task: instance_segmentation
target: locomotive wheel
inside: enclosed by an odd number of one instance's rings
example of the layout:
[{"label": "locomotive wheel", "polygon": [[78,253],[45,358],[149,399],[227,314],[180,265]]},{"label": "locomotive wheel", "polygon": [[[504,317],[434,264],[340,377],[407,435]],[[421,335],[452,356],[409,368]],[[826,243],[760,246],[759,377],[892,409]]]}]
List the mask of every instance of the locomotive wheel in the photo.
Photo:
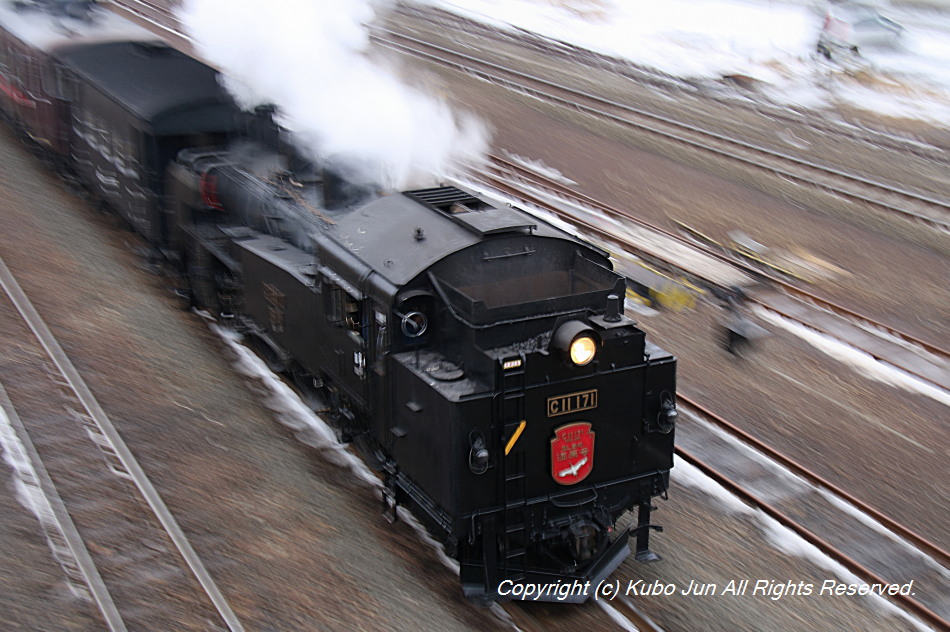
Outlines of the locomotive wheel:
[{"label": "locomotive wheel", "polygon": [[340,441],[344,443],[351,443],[359,453],[368,467],[377,472],[382,471],[385,457],[381,452],[378,445],[372,438],[371,432],[362,417],[353,410],[346,398],[337,389],[330,387],[324,387],[323,392],[326,393],[329,404],[329,412],[332,424],[339,434]]}]

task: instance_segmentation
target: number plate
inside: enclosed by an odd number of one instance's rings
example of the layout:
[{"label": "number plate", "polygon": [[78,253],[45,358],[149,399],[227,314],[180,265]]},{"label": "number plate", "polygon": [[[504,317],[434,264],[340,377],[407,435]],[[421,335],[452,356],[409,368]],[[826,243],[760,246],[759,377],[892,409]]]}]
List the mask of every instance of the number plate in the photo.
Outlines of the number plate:
[{"label": "number plate", "polygon": [[593,389],[589,390],[552,397],[547,398],[547,417],[554,417],[580,411],[588,410],[597,408],[598,404],[598,389]]}]

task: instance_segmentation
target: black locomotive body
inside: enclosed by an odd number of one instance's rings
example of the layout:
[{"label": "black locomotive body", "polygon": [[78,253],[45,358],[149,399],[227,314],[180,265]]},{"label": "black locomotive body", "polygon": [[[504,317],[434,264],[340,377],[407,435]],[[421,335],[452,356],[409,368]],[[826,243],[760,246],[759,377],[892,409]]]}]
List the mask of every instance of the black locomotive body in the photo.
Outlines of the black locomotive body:
[{"label": "black locomotive body", "polygon": [[[239,152],[185,151],[172,169],[170,199],[175,201],[176,236],[195,302],[235,322],[273,364],[330,403],[342,435],[349,436],[384,473],[390,502],[408,505],[459,562],[466,594],[491,600],[522,596],[523,586],[593,582],[567,599],[580,600],[628,554],[628,530],[613,530],[620,514],[638,507],[637,552],[646,557],[651,499],[666,492],[672,459],[675,410],[675,359],[650,343],[621,309],[626,284],[602,252],[516,209],[497,207],[452,186],[369,199],[339,193],[337,176],[292,172],[274,156],[253,158],[247,148]],[[566,599],[556,591],[547,598]]]},{"label": "black locomotive body", "polygon": [[[221,143],[243,130],[212,69],[137,34],[130,41],[111,35],[35,37],[10,10],[0,10],[4,57],[0,59],[0,103],[6,113],[66,165],[90,191],[117,210],[176,270],[191,301],[241,330],[273,368],[293,377],[304,395],[331,411],[335,426],[383,473],[388,506],[407,505],[458,561],[464,592],[477,599],[535,598],[580,601],[628,555],[628,538],[634,534],[638,557],[648,557],[651,499],[666,492],[672,460],[675,411],[675,358],[646,341],[643,332],[621,313],[626,281],[612,271],[607,254],[519,210],[498,207],[455,187],[441,187],[385,196],[334,169],[316,169],[271,145]],[[266,121],[255,138],[274,137],[274,128]],[[632,529],[624,526],[628,510],[639,511]],[[93,30],[113,20],[92,20]]]}]

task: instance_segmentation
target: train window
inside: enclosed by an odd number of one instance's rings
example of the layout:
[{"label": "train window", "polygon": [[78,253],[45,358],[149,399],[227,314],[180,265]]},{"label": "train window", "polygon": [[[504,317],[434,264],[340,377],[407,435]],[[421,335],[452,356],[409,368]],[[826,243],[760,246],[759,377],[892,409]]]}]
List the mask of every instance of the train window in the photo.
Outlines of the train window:
[{"label": "train window", "polygon": [[66,95],[63,87],[62,76],[62,68],[57,65],[46,65],[42,70],[42,83],[43,91],[50,96],[59,99],[64,99]]},{"label": "train window", "polygon": [[328,322],[345,329],[361,340],[363,336],[363,302],[335,284],[325,282],[323,286],[324,306],[324,312]]},{"label": "train window", "polygon": [[361,313],[361,303],[355,298],[346,293],[343,293],[343,321],[346,328],[357,335],[361,335],[362,322]]},{"label": "train window", "polygon": [[332,324],[340,324],[342,317],[342,289],[332,284],[324,283],[323,291],[324,309],[325,315],[328,321]]}]

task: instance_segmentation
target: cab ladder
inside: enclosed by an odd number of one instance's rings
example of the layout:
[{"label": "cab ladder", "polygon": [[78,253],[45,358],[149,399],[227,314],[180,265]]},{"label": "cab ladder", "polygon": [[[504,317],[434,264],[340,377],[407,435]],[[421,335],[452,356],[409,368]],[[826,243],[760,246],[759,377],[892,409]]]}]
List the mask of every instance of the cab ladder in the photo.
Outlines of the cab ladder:
[{"label": "cab ladder", "polygon": [[503,451],[501,457],[501,494],[503,510],[500,537],[499,566],[505,578],[517,582],[524,579],[527,568],[528,518],[526,492],[526,454],[519,439],[526,425],[525,410],[525,381],[524,356],[504,358],[499,364],[500,399],[498,417],[502,429],[500,441]]}]

